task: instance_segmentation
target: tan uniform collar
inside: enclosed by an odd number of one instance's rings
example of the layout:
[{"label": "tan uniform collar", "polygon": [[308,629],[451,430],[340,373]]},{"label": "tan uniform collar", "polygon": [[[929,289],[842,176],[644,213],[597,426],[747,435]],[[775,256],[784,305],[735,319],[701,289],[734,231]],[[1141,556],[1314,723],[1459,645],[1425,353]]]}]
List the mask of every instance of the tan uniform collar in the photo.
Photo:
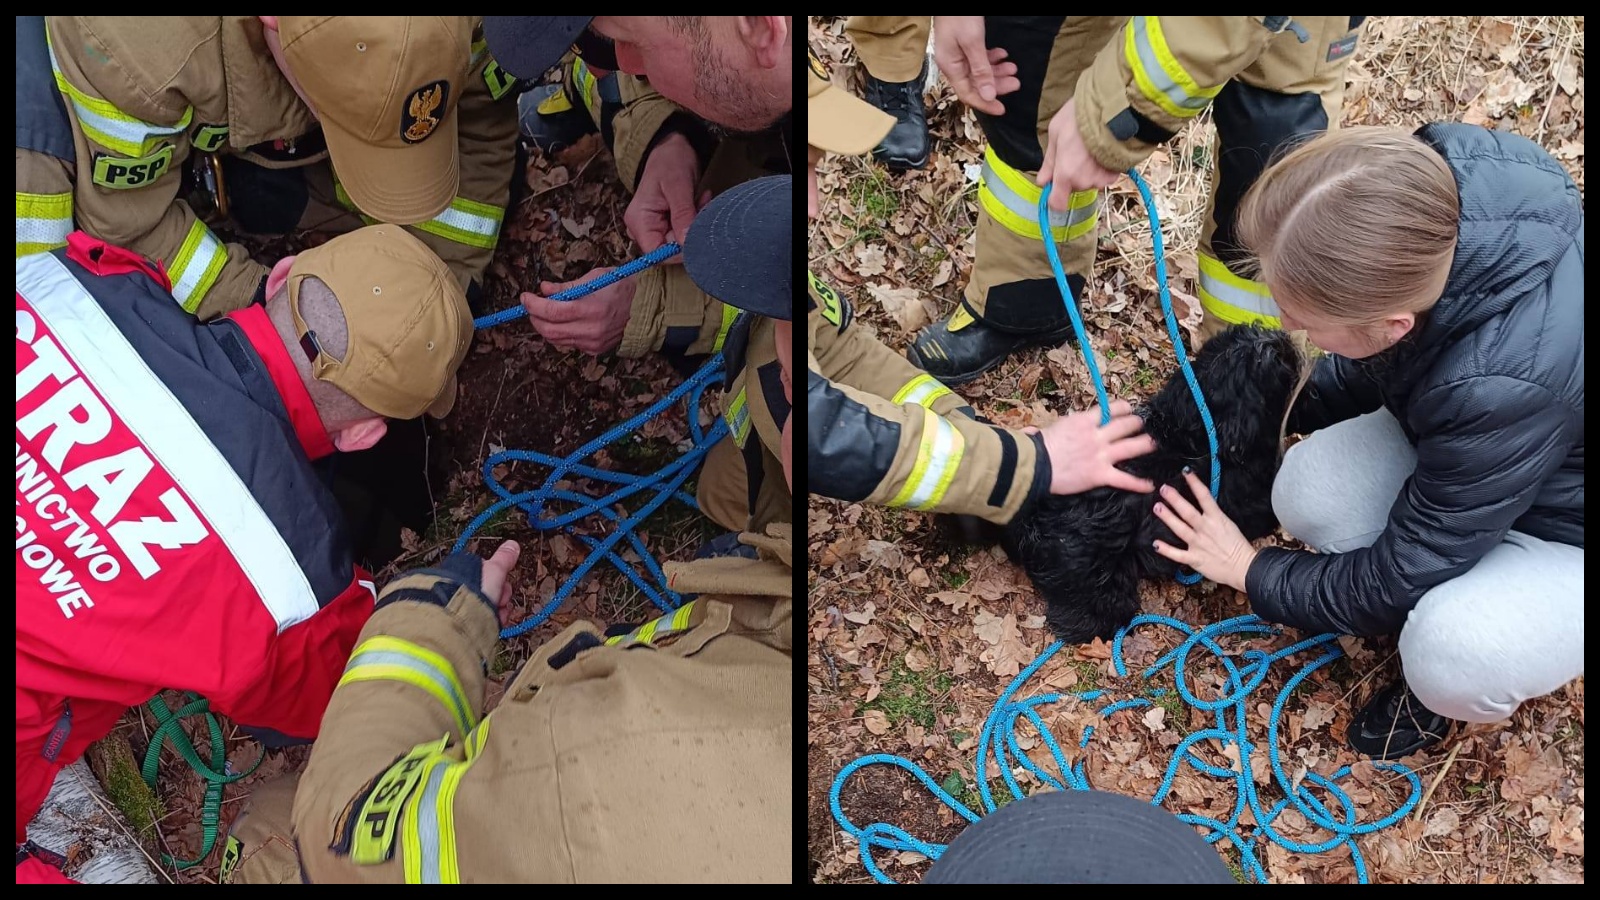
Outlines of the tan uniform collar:
[{"label": "tan uniform collar", "polygon": [[317,128],[317,121],[279,69],[266,43],[262,25],[256,16],[223,16],[220,32],[224,76],[227,88],[229,143],[235,150],[242,150],[265,141],[296,139]]}]

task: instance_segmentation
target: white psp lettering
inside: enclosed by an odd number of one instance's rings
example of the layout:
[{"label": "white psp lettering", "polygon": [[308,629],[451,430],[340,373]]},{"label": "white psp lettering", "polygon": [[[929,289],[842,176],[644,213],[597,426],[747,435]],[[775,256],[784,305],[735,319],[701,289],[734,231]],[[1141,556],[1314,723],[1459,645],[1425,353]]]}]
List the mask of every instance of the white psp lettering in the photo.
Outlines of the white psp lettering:
[{"label": "white psp lettering", "polygon": [[[16,339],[30,346],[36,357],[16,375],[18,403],[37,390],[55,388],[35,409],[16,420],[18,433],[30,440],[45,436],[37,456],[57,473],[70,491],[88,490],[96,499],[89,515],[102,526],[142,578],[148,579],[162,569],[149,550],[151,546],[171,550],[202,541],[209,532],[177,488],[167,488],[158,498],[170,518],[150,516],[122,519],[123,508],[155,467],[147,452],[140,446],[83,460],[69,470],[62,467],[74,446],[91,447],[109,436],[113,422],[109,412],[52,338],[40,333],[36,316],[25,310],[16,310]],[[18,491],[53,530],[73,529],[63,540],[79,558],[87,558],[90,574],[102,581],[117,577],[121,564],[97,543],[88,524],[69,509],[67,501],[53,493],[49,478],[19,443],[17,447]],[[25,527],[19,516],[18,547],[25,565],[48,572],[55,555],[46,546],[23,542]]]}]

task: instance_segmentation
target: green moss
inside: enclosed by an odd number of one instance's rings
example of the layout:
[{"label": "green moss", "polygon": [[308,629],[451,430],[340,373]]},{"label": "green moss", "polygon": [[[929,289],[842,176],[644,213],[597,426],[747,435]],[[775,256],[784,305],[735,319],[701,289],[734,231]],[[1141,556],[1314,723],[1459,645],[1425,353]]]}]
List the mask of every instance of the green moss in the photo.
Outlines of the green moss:
[{"label": "green moss", "polygon": [[945,571],[941,576],[947,586],[952,589],[956,589],[961,587],[970,581],[970,574],[964,571]]},{"label": "green moss", "polygon": [[146,835],[152,834],[156,822],[165,817],[166,811],[161,801],[142,779],[139,768],[125,739],[109,739],[101,742],[100,754],[104,770],[103,785],[109,798],[139,833]]},{"label": "green moss", "polygon": [[953,682],[947,673],[935,673],[930,670],[915,673],[905,666],[903,658],[896,658],[881,682],[878,696],[858,709],[857,716],[867,710],[878,710],[884,713],[891,725],[896,727],[909,720],[925,728],[933,727],[938,711],[953,712],[955,707],[949,702],[948,694]]}]

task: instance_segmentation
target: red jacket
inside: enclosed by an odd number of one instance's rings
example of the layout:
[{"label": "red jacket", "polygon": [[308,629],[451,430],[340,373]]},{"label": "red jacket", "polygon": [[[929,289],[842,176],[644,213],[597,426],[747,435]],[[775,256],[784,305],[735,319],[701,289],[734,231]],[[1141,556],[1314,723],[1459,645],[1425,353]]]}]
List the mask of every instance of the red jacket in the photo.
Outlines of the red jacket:
[{"label": "red jacket", "polygon": [[166,276],[141,258],[78,234],[62,250],[17,259],[17,838],[19,843],[59,769],[108,732],[125,710],[166,687],[198,691],[220,712],[242,723],[311,739],[374,600],[370,577],[353,564],[338,506],[310,465],[333,448],[280,340],[260,306],[202,326],[173,301]]}]

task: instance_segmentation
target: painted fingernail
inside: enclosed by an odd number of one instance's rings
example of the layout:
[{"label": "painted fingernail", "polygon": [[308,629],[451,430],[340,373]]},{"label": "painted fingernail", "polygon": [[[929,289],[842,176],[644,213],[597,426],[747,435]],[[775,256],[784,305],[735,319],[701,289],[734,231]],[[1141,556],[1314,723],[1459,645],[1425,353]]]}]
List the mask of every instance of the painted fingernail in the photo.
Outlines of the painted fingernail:
[{"label": "painted fingernail", "polygon": [[1161,543],[1158,541],[1154,541],[1152,544],[1152,548],[1158,550],[1160,549]]},{"label": "painted fingernail", "polygon": [[1182,470],[1185,475],[1193,473],[1191,467],[1185,466]]},{"label": "painted fingernail", "polygon": [[1158,502],[1154,505],[1154,510],[1157,514],[1164,511],[1164,505]]}]

